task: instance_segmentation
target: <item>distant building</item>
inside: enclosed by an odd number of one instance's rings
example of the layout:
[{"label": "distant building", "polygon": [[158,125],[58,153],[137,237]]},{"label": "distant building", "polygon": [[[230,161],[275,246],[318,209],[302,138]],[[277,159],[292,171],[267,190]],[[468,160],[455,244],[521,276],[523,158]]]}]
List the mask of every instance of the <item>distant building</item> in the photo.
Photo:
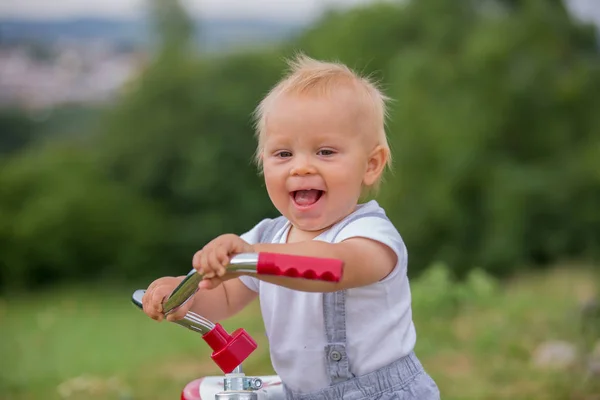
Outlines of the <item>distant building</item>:
[{"label": "distant building", "polygon": [[133,52],[127,53],[113,50],[113,48],[102,43],[90,43],[86,45],[67,43],[57,43],[53,48],[50,57],[37,57],[24,46],[13,46],[0,48],[0,107],[10,106],[31,109],[45,109],[67,104],[101,104],[113,100],[127,81],[136,75],[142,66],[143,55]]}]

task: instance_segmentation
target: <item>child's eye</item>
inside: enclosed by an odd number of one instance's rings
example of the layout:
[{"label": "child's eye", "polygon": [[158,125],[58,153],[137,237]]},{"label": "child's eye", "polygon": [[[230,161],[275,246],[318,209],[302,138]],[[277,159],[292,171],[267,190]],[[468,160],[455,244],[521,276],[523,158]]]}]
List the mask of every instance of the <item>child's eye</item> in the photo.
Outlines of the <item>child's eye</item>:
[{"label": "child's eye", "polygon": [[281,158],[288,158],[292,156],[292,153],[288,151],[280,151],[275,154],[276,157]]},{"label": "child's eye", "polygon": [[336,151],[329,149],[320,149],[317,154],[323,156],[330,156],[336,153],[334,152]]}]

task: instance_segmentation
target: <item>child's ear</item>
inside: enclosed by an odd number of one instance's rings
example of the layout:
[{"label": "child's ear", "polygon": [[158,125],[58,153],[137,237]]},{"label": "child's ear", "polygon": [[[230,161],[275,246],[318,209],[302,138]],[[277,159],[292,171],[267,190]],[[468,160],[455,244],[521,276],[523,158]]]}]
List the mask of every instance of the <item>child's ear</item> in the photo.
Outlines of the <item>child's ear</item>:
[{"label": "child's ear", "polygon": [[363,180],[363,184],[366,186],[371,186],[377,182],[382,174],[387,162],[388,158],[388,150],[379,144],[369,155],[367,162],[367,166]]}]

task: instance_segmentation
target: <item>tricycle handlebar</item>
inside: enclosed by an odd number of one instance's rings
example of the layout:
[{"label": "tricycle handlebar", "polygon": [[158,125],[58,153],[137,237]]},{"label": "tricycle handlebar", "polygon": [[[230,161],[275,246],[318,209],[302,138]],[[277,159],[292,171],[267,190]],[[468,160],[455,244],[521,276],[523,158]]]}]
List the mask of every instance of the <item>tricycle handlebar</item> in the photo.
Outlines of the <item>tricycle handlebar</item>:
[{"label": "tricycle handlebar", "polygon": [[[262,275],[281,276],[314,280],[337,282],[341,279],[343,267],[343,261],[335,259],[292,255],[262,252],[260,253],[242,253],[231,258],[230,264],[227,268],[227,273],[236,273],[242,275]],[[192,271],[175,289],[163,305],[163,309],[166,315],[174,311],[192,297],[198,289],[198,285],[203,278],[202,274]]]},{"label": "tricycle handlebar", "polygon": [[[227,274],[252,275],[267,275],[335,282],[339,282],[342,276],[343,268],[343,261],[335,259],[260,252],[262,253],[244,253],[233,256],[227,269]],[[241,363],[256,347],[254,340],[244,331],[240,329],[229,335],[219,324],[215,324],[203,317],[192,312],[187,312],[184,318],[174,322],[194,331],[202,333],[204,340],[215,350],[211,357],[224,372],[228,373],[239,367]],[[173,291],[163,304],[163,308],[165,315],[173,312],[183,304],[191,299],[198,289],[198,285],[204,276],[193,269]],[[132,297],[132,302],[141,309],[145,290],[136,290]]]}]

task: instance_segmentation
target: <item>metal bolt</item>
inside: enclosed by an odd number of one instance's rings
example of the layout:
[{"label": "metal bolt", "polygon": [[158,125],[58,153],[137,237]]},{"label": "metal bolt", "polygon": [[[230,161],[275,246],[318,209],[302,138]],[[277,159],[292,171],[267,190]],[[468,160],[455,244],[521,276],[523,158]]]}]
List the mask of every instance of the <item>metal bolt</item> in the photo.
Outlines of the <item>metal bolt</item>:
[{"label": "metal bolt", "polygon": [[259,378],[253,378],[251,382],[251,387],[253,390],[257,390],[261,388],[263,384],[262,380]]}]

